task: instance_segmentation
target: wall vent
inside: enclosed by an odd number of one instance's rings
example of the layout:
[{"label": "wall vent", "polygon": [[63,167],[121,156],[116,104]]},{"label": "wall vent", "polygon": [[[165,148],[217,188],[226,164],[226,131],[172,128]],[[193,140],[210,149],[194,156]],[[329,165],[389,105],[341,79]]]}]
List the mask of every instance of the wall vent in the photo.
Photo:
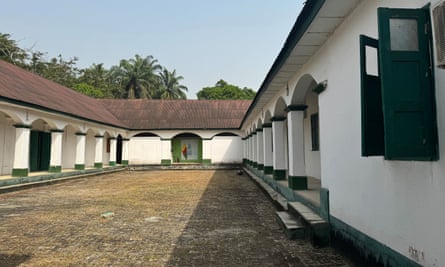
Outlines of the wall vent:
[{"label": "wall vent", "polygon": [[435,42],[437,57],[437,64],[439,68],[445,68],[445,1],[443,1],[433,9],[433,18],[435,38]]}]

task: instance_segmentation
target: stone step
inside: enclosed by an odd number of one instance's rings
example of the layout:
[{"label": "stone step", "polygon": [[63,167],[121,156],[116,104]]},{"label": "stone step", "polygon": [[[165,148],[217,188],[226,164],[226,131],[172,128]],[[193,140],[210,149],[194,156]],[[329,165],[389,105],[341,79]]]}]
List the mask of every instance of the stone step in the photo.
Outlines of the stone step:
[{"label": "stone step", "polygon": [[300,220],[306,228],[306,234],[309,239],[314,246],[322,246],[329,245],[330,241],[330,234],[329,223],[322,218],[317,214],[300,202],[288,202],[288,212],[296,218]]},{"label": "stone step", "polygon": [[287,237],[292,240],[295,239],[303,239],[305,236],[305,229],[303,225],[296,219],[292,215],[285,211],[277,211],[276,214],[276,219],[279,224],[283,229]]}]

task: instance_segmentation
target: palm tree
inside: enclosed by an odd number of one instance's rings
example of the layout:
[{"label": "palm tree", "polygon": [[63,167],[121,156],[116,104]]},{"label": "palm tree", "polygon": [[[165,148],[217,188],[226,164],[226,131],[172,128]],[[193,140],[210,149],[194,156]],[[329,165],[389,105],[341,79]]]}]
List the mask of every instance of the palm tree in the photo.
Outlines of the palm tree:
[{"label": "palm tree", "polygon": [[157,60],[150,56],[143,58],[136,54],[134,58],[127,60],[121,60],[119,66],[115,68],[112,68],[112,74],[120,83],[124,88],[124,98],[151,98],[154,94],[155,89],[158,78],[156,72],[160,70],[161,66],[157,64]]},{"label": "palm tree", "polygon": [[186,95],[184,91],[188,91],[188,88],[185,86],[180,84],[179,82],[184,79],[182,76],[176,76],[176,69],[171,72],[170,72],[166,69],[164,67],[161,73],[160,71],[160,98],[163,99],[186,99]]}]

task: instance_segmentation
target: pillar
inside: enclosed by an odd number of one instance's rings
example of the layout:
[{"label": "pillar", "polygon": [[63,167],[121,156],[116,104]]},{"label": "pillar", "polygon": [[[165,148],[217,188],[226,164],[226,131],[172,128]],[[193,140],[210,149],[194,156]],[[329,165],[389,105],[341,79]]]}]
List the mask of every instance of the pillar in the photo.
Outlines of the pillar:
[{"label": "pillar", "polygon": [[267,123],[263,124],[263,147],[264,151],[263,152],[264,160],[263,162],[264,166],[263,171],[264,169],[264,174],[273,174],[273,159],[272,138],[272,124],[270,123]]},{"label": "pillar", "polygon": [[56,130],[51,130],[51,146],[50,163],[49,172],[61,172],[62,168],[62,146],[63,134],[63,130],[54,129]]},{"label": "pillar", "polygon": [[167,138],[161,138],[161,165],[171,165],[172,163],[172,152],[171,143],[171,139]]},{"label": "pillar", "polygon": [[96,135],[95,138],[95,158],[94,167],[97,168],[102,168],[103,166],[103,142],[104,136],[102,135]]},{"label": "pillar", "polygon": [[15,147],[14,154],[14,159],[13,163],[12,176],[19,177],[28,176],[29,170],[29,158],[30,136],[30,126],[26,125],[14,125],[16,129]]},{"label": "pillar", "polygon": [[111,166],[115,166],[116,164],[116,153],[117,139],[115,137],[111,137],[110,139],[109,137],[110,146],[110,150],[109,165]]},{"label": "pillar", "polygon": [[130,139],[126,138],[123,138],[122,141],[122,162],[121,160],[122,165],[129,165],[129,157],[128,144]]},{"label": "pillar", "polygon": [[263,129],[257,129],[257,166],[258,170],[263,170],[264,168],[264,163],[263,140]]},{"label": "pillar", "polygon": [[289,159],[289,174],[288,179],[289,187],[293,189],[300,190],[307,189],[307,180],[305,164],[304,137],[304,110],[308,107],[305,105],[294,105],[288,107],[288,131],[289,147],[288,151]]},{"label": "pillar", "polygon": [[212,163],[211,160],[211,153],[212,139],[202,139],[202,164],[210,165]]},{"label": "pillar", "polygon": [[78,132],[75,134],[77,139],[76,142],[76,149],[75,166],[74,166],[76,170],[84,170],[85,168],[85,158],[86,138],[86,133]]},{"label": "pillar", "polygon": [[284,123],[285,117],[274,117],[270,120],[272,120],[273,147],[273,176],[275,180],[286,180],[286,171],[285,152],[284,141],[285,143],[284,136]]}]

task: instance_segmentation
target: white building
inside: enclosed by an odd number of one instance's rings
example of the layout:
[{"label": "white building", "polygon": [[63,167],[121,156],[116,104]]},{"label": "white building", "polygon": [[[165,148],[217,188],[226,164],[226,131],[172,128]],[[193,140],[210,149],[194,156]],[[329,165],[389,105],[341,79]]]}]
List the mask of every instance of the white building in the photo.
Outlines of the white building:
[{"label": "white building", "polygon": [[[379,262],[394,266],[445,266],[445,212],[441,212],[445,204],[445,145],[441,137],[445,136],[445,75],[445,2],[439,0],[427,1],[418,0],[406,1],[313,0],[307,1],[276,60],[273,64],[244,119],[241,128],[245,134],[244,151],[245,162],[256,174],[266,180],[289,199],[297,199],[305,202],[330,222],[332,234],[354,244],[365,254],[373,257]],[[320,198],[316,200],[308,198],[312,185],[321,183]]]}]

